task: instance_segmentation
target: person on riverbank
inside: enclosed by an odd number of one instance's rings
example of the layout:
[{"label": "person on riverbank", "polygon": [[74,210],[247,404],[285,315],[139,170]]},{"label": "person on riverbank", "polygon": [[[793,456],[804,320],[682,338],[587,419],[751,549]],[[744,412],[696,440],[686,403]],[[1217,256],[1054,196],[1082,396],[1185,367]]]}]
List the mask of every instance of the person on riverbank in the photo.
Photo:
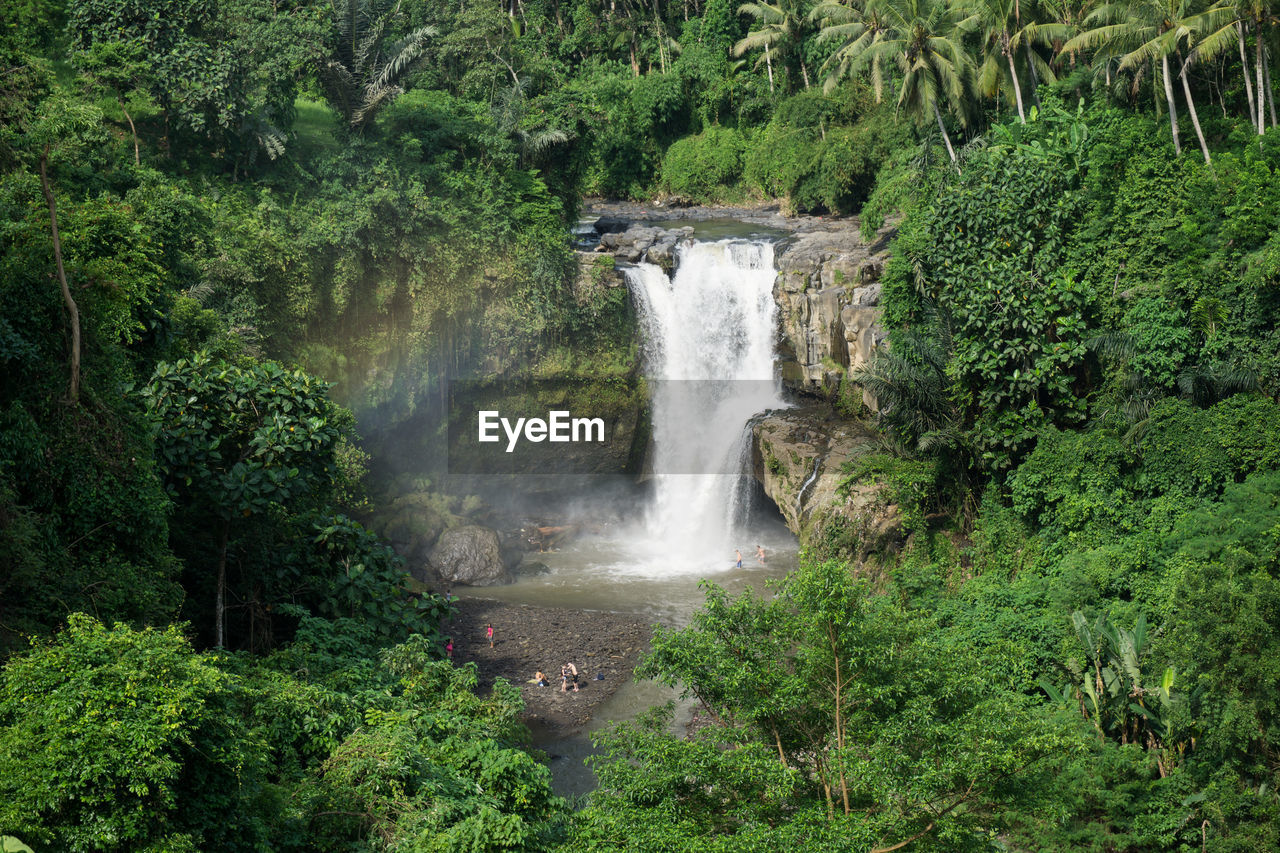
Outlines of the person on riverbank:
[{"label": "person on riverbank", "polygon": [[487,637],[491,649],[494,648],[494,629],[491,623],[488,623],[486,631]]},{"label": "person on riverbank", "polygon": [[743,568],[743,558],[740,550],[735,550],[736,563],[735,567],[739,569]]},{"label": "person on riverbank", "polygon": [[544,673],[540,670],[538,670],[535,675],[535,682],[538,687],[542,687],[549,686],[549,682]]},{"label": "person on riverbank", "polygon": [[756,549],[757,553],[757,559],[762,565],[765,564],[765,559],[766,555],[762,545],[758,544]]},{"label": "person on riverbank", "polygon": [[571,683],[573,692],[579,692],[578,679],[578,672],[575,665],[571,663],[567,663],[562,666],[562,692],[567,692]]},{"label": "person on riverbank", "polygon": [[452,660],[453,656],[454,646],[451,638],[447,638],[445,647],[446,653],[448,659]]}]

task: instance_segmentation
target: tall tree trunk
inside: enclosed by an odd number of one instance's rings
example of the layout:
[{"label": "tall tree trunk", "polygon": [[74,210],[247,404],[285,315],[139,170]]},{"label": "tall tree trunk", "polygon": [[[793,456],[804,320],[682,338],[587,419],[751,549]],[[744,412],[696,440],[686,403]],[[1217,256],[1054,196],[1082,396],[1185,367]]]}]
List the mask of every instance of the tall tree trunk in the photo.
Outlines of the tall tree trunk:
[{"label": "tall tree trunk", "polygon": [[1163,82],[1169,111],[1171,130],[1176,153],[1180,157],[1181,151],[1176,105],[1171,84],[1168,55],[1164,55],[1162,59]]},{"label": "tall tree trunk", "polygon": [[78,402],[80,380],[81,340],[80,317],[77,305],[71,293],[65,271],[59,232],[56,203],[47,174],[47,168],[50,146],[45,145],[39,161],[39,169],[42,189],[49,211],[52,239],[56,270],[64,302],[69,315],[71,333],[70,372],[68,391],[68,399],[73,404]]},{"label": "tall tree trunk", "polygon": [[1008,40],[1006,35],[1005,42],[1005,47],[1004,51],[1007,58],[1010,72],[1015,94],[1015,98],[1019,117],[1022,124],[1026,124],[1026,120],[1020,84],[1013,58],[1013,52],[1008,46]]},{"label": "tall tree trunk", "polygon": [[135,125],[133,119],[128,111],[122,98],[118,98],[119,105],[130,127],[135,155],[135,166],[140,165],[140,158],[139,141]]},{"label": "tall tree trunk", "polygon": [[1256,118],[1257,112],[1254,97],[1254,92],[1248,71],[1248,63],[1247,59],[1243,23],[1237,20],[1236,25],[1239,51],[1242,67],[1251,124],[1256,127]]},{"label": "tall tree trunk", "polygon": [[1032,94],[1035,104],[1038,109],[1042,109],[1042,105],[1038,93],[1039,82],[1034,60],[1034,55],[1028,43],[1024,47],[1030,76],[1032,85]]},{"label": "tall tree trunk", "polygon": [[845,768],[845,738],[844,722],[842,713],[843,693],[843,684],[838,644],[835,637],[834,626],[828,623],[828,632],[835,668],[835,690],[834,719],[836,731],[838,755],[837,760],[843,810],[846,817],[851,812]]},{"label": "tall tree trunk", "polygon": [[771,61],[770,52],[770,48],[768,44],[766,44],[765,51],[766,64],[767,68],[770,91],[772,94],[774,90],[774,78]]},{"label": "tall tree trunk", "polygon": [[1255,46],[1256,92],[1257,92],[1256,123],[1257,134],[1262,136],[1265,131],[1264,110],[1265,95],[1264,90],[1263,45],[1262,32],[1260,22],[1256,29]]},{"label": "tall tree trunk", "polygon": [[1277,127],[1277,112],[1275,106],[1269,60],[1264,56],[1264,66],[1265,80],[1266,98],[1269,110],[1272,128]]},{"label": "tall tree trunk", "polygon": [[225,601],[226,579],[226,563],[230,523],[230,519],[225,519],[223,523],[222,529],[219,535],[217,580],[216,585],[215,617],[216,625],[216,648],[223,648],[225,643]]},{"label": "tall tree trunk", "polygon": [[655,24],[655,32],[658,45],[661,71],[665,74],[667,69],[664,45],[664,33],[657,0],[653,0],[653,8]]},{"label": "tall tree trunk", "polygon": [[799,59],[805,89],[810,88],[810,81],[807,72],[807,68],[802,56]]},{"label": "tall tree trunk", "polygon": [[1180,76],[1190,115],[1206,164],[1211,164],[1210,154],[1201,128],[1187,77],[1187,66],[1184,65]]},{"label": "tall tree trunk", "polygon": [[949,137],[944,125],[943,118],[935,100],[933,105],[936,119],[950,158],[958,173],[960,172],[956,155]]}]

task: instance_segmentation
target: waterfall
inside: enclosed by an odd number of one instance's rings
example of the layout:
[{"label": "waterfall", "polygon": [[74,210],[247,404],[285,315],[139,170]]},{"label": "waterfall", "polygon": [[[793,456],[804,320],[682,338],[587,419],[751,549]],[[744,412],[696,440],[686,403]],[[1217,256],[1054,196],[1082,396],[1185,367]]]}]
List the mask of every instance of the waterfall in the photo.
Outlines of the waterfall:
[{"label": "waterfall", "polygon": [[645,515],[643,535],[653,550],[662,552],[664,572],[713,571],[731,563],[734,548],[749,548],[749,534],[735,543],[735,523],[742,515],[744,459],[749,459],[749,418],[766,409],[784,406],[774,368],[776,316],[772,244],[762,241],[724,240],[717,242],[690,242],[677,247],[675,273],[670,279],[659,266],[642,263],[625,271],[639,310],[644,343],[645,374],[652,390],[652,447],[653,497]]}]

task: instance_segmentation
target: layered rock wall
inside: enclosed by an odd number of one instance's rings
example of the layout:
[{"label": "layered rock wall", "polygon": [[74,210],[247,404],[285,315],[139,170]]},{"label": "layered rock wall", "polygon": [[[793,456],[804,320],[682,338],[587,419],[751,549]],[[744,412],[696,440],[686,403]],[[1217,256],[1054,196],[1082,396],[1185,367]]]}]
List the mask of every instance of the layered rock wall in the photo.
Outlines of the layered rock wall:
[{"label": "layered rock wall", "polygon": [[[880,323],[880,275],[887,256],[886,247],[893,230],[886,227],[869,243],[861,238],[856,220],[845,220],[837,226],[803,231],[779,246],[774,259],[779,271],[775,292],[780,318],[783,379],[794,389],[827,397],[835,395],[845,375],[866,365],[877,348],[883,347],[886,335]],[[864,394],[864,402],[874,411],[875,400]]]}]

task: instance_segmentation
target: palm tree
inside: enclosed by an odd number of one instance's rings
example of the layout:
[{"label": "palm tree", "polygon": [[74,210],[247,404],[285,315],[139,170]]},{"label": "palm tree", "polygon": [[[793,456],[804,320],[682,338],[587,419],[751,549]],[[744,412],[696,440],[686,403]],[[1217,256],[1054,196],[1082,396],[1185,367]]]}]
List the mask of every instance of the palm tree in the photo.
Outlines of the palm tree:
[{"label": "palm tree", "polygon": [[422,27],[411,32],[399,41],[388,45],[383,44],[395,24],[402,18],[399,1],[388,8],[385,0],[333,0],[340,35],[334,55],[322,59],[317,70],[329,102],[344,118],[349,128],[358,131],[367,125],[380,109],[396,97],[402,90],[398,84],[423,56],[428,39],[437,33],[434,27]]},{"label": "palm tree", "polygon": [[1018,28],[1019,10],[1019,0],[966,0],[965,5],[971,12],[970,17],[961,22],[960,27],[979,31],[984,50],[984,58],[978,72],[979,89],[985,94],[993,95],[1000,89],[999,78],[1003,75],[999,68],[1000,60],[1007,61],[1008,73],[1013,89],[1020,122],[1026,124],[1026,119],[1020,83],[1013,56],[1023,34]]},{"label": "palm tree", "polygon": [[1085,23],[1096,7],[1096,0],[1040,0],[1040,21],[1029,24],[1025,29],[1031,41],[1052,47],[1055,62],[1060,63],[1062,56],[1066,55],[1074,69],[1077,51],[1067,51],[1063,50],[1063,45],[1089,29]]},{"label": "palm tree", "polygon": [[877,14],[884,28],[849,56],[848,70],[873,69],[873,85],[878,101],[883,97],[883,81],[874,74],[874,70],[883,63],[893,63],[902,78],[897,105],[919,120],[926,121],[931,116],[936,120],[952,163],[956,164],[957,158],[943,120],[941,105],[944,101],[964,122],[971,71],[971,60],[960,41],[964,34],[959,28],[956,14],[944,0],[869,0],[877,4]]},{"label": "palm tree", "polygon": [[527,79],[518,79],[516,84],[500,92],[491,107],[491,113],[497,130],[511,139],[515,146],[521,169],[543,165],[555,148],[571,141],[571,135],[562,129],[550,127],[534,129],[525,126],[524,120],[528,111],[527,89],[529,84]]},{"label": "palm tree", "polygon": [[[1270,77],[1266,62],[1262,34],[1266,23],[1274,23],[1274,15],[1266,0],[1235,0],[1234,4],[1223,4],[1221,8],[1230,10],[1230,14],[1214,22],[1221,25],[1202,37],[1189,58],[1196,61],[1210,59],[1233,47],[1238,47],[1251,123],[1259,135],[1265,132],[1263,116],[1264,105],[1270,100]],[[1252,83],[1246,49],[1246,29],[1256,33],[1254,70],[1256,74],[1257,98]],[[1275,111],[1272,103],[1272,126],[1276,125]]]},{"label": "palm tree", "polygon": [[801,0],[777,0],[773,3],[760,0],[743,4],[739,8],[739,13],[753,16],[759,23],[759,27],[733,46],[733,56],[740,57],[752,49],[764,48],[763,58],[768,71],[771,92],[774,86],[772,55],[775,51],[785,63],[793,56],[798,61],[805,87],[809,88],[810,82],[802,51],[804,40],[811,28],[811,17],[805,13]]},{"label": "palm tree", "polygon": [[[1113,45],[1126,52],[1120,60],[1120,70],[1129,70],[1143,62],[1159,60],[1176,152],[1180,155],[1181,148],[1169,58],[1177,55],[1184,44],[1189,48],[1194,46],[1200,34],[1218,29],[1230,16],[1230,10],[1223,6],[1214,6],[1202,12],[1192,11],[1192,0],[1129,0],[1102,5],[1090,15],[1086,22],[1100,24],[1070,40],[1062,47],[1066,51]],[[1183,62],[1179,72],[1188,108],[1206,164],[1210,162],[1210,156],[1199,121],[1186,73],[1189,63]]]},{"label": "palm tree", "polygon": [[[826,0],[813,8],[809,19],[820,28],[819,43],[838,42],[838,46],[819,69],[825,75],[824,90],[829,93],[843,78],[848,76],[857,57],[885,32],[886,27],[879,13],[879,5],[872,1],[860,5],[848,4],[834,0]],[[883,85],[883,65],[877,60],[869,70],[873,84],[879,92]]]}]

